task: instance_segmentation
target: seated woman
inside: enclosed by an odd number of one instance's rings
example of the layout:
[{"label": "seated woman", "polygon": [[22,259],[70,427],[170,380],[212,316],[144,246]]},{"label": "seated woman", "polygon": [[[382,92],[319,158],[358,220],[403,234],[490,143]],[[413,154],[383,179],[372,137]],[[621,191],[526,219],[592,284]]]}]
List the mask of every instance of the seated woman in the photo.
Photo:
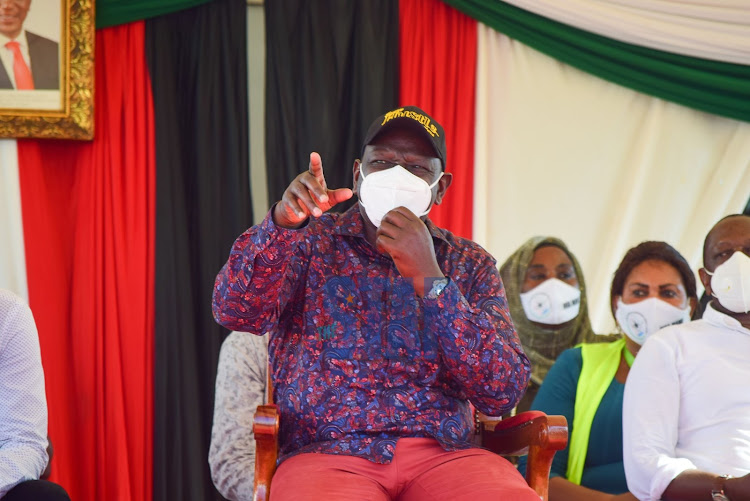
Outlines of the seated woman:
[{"label": "seated woman", "polygon": [[516,408],[517,413],[528,410],[544,378],[560,353],[582,342],[594,342],[599,340],[591,328],[588,312],[583,275],[579,263],[563,242],[557,238],[536,236],[530,239],[512,254],[499,269],[508,299],[510,313],[524,350],[532,365],[531,379],[525,395]]},{"label": "seated woman", "polygon": [[[658,330],[669,325],[689,321],[697,302],[695,277],[685,259],[671,246],[663,242],[643,242],[628,251],[614,274],[610,295],[612,313],[625,337],[614,342],[602,344],[586,344],[564,351],[550,370],[532,405],[532,409],[567,416],[570,435],[568,447],[555,455],[549,487],[549,500],[636,500],[628,491],[623,465],[622,412],[624,385],[631,365],[645,339]],[[519,464],[524,467],[523,458]]]}]

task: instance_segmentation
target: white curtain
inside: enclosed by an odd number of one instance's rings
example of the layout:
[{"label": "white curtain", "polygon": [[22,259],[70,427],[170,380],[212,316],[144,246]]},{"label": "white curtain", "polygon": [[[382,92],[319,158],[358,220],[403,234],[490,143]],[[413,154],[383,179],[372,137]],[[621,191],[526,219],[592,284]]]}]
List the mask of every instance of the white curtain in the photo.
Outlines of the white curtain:
[{"label": "white curtain", "polygon": [[554,20],[616,40],[670,52],[697,57],[742,64],[750,64],[750,2],[746,0],[714,0],[710,2],[690,0],[503,0],[508,3]]},{"label": "white curtain", "polygon": [[611,277],[627,249],[645,240],[664,240],[677,248],[696,271],[701,265],[702,238],[722,215],[742,211],[750,195],[750,124],[703,113],[623,88],[567,66],[480,24],[478,28],[478,62],[474,238],[502,262],[524,241],[535,234],[561,237],[581,262],[586,277],[592,324],[598,333],[612,332],[615,324],[609,311],[609,289]]},{"label": "white curtain", "polygon": [[25,262],[23,229],[21,213],[21,205],[16,140],[4,139],[0,141],[0,288],[8,289],[28,300]]}]

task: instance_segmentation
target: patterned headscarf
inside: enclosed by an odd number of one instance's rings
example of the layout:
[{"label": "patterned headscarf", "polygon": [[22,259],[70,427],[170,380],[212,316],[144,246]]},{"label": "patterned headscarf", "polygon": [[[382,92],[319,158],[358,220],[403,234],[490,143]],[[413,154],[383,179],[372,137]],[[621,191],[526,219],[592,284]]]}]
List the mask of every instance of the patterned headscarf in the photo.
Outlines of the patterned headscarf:
[{"label": "patterned headscarf", "polygon": [[[500,268],[500,272],[508,300],[510,313],[525,352],[532,364],[531,381],[540,385],[554,362],[561,352],[580,343],[603,341],[604,336],[596,336],[592,329],[588,313],[585,283],[582,270],[577,260],[562,241],[556,238],[536,236],[530,239],[512,254]],[[574,267],[581,291],[580,309],[578,315],[563,328],[545,328],[528,320],[521,303],[520,295],[527,268],[532,260],[535,250],[543,245],[553,245],[563,250],[570,258]]]}]

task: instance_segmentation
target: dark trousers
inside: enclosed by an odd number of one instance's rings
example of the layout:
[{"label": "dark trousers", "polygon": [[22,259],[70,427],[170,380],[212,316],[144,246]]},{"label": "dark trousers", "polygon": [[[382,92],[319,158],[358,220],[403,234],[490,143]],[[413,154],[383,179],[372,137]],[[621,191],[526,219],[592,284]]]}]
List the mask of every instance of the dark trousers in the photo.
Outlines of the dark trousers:
[{"label": "dark trousers", "polygon": [[71,501],[67,493],[60,485],[44,480],[28,480],[17,485],[6,494],[1,501]]}]

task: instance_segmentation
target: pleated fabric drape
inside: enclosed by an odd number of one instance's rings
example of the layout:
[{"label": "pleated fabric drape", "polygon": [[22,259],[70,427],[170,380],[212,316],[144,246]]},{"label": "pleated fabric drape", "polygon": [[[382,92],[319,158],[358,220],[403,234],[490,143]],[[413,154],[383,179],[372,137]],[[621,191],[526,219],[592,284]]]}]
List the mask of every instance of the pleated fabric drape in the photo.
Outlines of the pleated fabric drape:
[{"label": "pleated fabric drape", "polygon": [[151,88],[144,50],[144,24],[140,22],[96,31],[95,107],[96,137],[92,142],[28,140],[17,141],[29,298],[39,330],[49,410],[49,433],[55,449],[52,479],[64,485],[72,499],[89,500],[100,499],[151,500],[153,415],[154,252],[155,168]]},{"label": "pleated fabric drape", "polygon": [[248,121],[245,2],[233,0],[216,2],[149,20],[146,24],[146,51],[153,87],[154,100],[156,159],[155,343],[154,412],[154,500],[221,500],[211,481],[207,461],[213,410],[214,383],[219,350],[226,330],[215,324],[211,311],[211,300],[215,276],[228,257],[232,243],[252,222],[248,175]]},{"label": "pleated fabric drape", "polygon": [[96,28],[103,28],[151,18],[191,8],[213,0],[96,0]]},{"label": "pleated fabric drape", "polygon": [[443,0],[449,4],[491,28],[560,61],[604,79],[629,88],[692,108],[735,119],[750,120],[750,65],[705,59],[628,43],[574,27],[499,0]]},{"label": "pleated fabric drape", "polygon": [[[271,204],[280,199],[285,189],[298,174],[308,168],[310,151],[320,152],[327,183],[332,188],[351,187],[353,160],[360,156],[362,142],[368,126],[375,117],[396,106],[398,87],[398,2],[394,0],[374,2],[352,2],[348,0],[324,0],[310,2],[280,0],[265,3],[266,30],[266,159],[269,200]],[[343,210],[353,204],[353,200],[338,205],[334,210]]]},{"label": "pleated fabric drape", "polygon": [[430,217],[438,226],[446,228],[459,235],[468,238],[472,236],[474,174],[474,142],[477,45],[477,22],[466,15],[440,2],[432,0],[401,0],[399,4],[400,14],[400,105],[418,105],[433,116],[445,128],[447,148],[446,170],[453,174],[453,181],[442,203],[431,210]]}]

